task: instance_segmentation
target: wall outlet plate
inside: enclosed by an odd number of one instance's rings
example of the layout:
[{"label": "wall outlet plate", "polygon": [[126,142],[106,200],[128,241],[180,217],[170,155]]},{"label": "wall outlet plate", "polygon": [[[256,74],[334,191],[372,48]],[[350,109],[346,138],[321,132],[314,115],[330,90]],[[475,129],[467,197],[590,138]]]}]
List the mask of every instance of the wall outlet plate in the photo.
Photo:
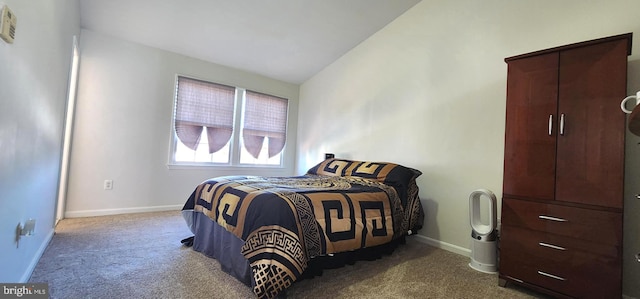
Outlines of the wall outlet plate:
[{"label": "wall outlet plate", "polygon": [[104,190],[112,190],[113,188],[113,180],[104,180],[103,186]]},{"label": "wall outlet plate", "polygon": [[35,227],[35,223],[36,223],[35,219],[29,219],[25,224],[22,230],[22,235],[29,236],[34,235]]},{"label": "wall outlet plate", "polygon": [[23,227],[21,223],[17,223],[16,229],[16,233],[15,238],[16,248],[20,248],[19,247],[20,240],[22,236],[31,236],[35,234],[35,228],[36,220],[34,219],[28,219]]}]

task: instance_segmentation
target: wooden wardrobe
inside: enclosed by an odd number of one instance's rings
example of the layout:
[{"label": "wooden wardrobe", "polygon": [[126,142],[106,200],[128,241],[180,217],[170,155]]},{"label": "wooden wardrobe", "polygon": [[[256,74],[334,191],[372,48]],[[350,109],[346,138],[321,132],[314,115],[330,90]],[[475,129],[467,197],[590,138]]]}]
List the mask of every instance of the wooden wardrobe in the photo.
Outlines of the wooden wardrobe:
[{"label": "wooden wardrobe", "polygon": [[499,282],[501,286],[514,282],[557,297],[596,298],[621,298],[622,274],[623,205],[625,115],[620,108],[620,101],[626,97],[627,75],[627,56],[631,54],[632,33],[628,33],[505,58],[508,68],[503,194],[499,248]]}]

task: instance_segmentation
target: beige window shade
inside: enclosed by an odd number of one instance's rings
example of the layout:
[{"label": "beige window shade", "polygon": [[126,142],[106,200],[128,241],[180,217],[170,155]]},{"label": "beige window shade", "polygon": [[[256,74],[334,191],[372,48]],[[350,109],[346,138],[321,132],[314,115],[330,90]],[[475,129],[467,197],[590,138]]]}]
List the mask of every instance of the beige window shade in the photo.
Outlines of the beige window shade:
[{"label": "beige window shade", "polygon": [[189,148],[195,151],[198,146],[203,129],[206,128],[207,132],[207,139],[209,147],[209,153],[217,152],[227,144],[232,136],[234,111],[235,87],[233,87],[182,77],[178,77],[178,84],[176,98],[175,130],[179,140]]},{"label": "beige window shade", "polygon": [[278,154],[283,150],[286,140],[286,133],[288,102],[287,99],[277,97],[247,90],[245,96],[245,106],[243,128],[243,142],[246,149],[253,157],[258,158],[266,136],[268,138],[268,155],[270,158]]}]

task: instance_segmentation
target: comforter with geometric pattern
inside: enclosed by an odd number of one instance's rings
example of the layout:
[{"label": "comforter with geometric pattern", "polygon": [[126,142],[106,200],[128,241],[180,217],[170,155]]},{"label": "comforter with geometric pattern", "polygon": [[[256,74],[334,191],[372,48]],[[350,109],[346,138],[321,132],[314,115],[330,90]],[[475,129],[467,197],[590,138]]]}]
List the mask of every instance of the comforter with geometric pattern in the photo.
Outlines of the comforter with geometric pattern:
[{"label": "comforter with geometric pattern", "polygon": [[[245,242],[242,251],[250,265],[255,283],[254,292],[259,298],[273,298],[288,287],[301,276],[311,258],[319,256],[371,247],[387,243],[421,227],[424,216],[415,185],[415,179],[420,173],[412,169],[406,187],[384,181],[392,170],[399,165],[388,163],[376,163],[331,159],[323,162],[337,162],[316,165],[304,176],[286,177],[228,176],[209,179],[198,185],[182,209],[202,213]],[[346,166],[344,163],[370,163],[360,164],[360,176],[355,165],[348,174],[344,168],[337,174],[336,165]],[[386,168],[387,172],[381,181],[378,173]],[[377,175],[372,169],[378,169]]]}]

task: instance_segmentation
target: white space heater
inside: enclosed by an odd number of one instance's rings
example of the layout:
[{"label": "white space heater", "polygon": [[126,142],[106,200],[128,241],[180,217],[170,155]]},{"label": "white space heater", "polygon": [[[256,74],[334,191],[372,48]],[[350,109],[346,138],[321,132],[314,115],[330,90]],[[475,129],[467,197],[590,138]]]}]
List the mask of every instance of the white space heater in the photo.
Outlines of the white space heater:
[{"label": "white space heater", "polygon": [[[496,197],[492,191],[484,189],[478,189],[471,193],[469,199],[469,208],[470,222],[472,230],[471,237],[471,261],[469,264],[470,267],[478,271],[486,273],[497,273],[497,216]],[[489,208],[484,214],[481,212],[482,207]],[[484,204],[480,201],[483,199],[489,201]],[[483,215],[485,216],[483,221]]]}]

